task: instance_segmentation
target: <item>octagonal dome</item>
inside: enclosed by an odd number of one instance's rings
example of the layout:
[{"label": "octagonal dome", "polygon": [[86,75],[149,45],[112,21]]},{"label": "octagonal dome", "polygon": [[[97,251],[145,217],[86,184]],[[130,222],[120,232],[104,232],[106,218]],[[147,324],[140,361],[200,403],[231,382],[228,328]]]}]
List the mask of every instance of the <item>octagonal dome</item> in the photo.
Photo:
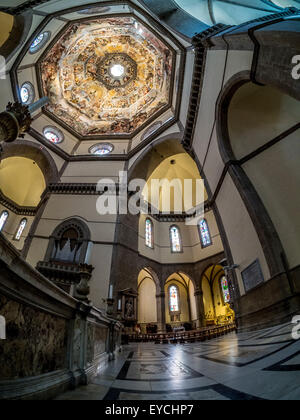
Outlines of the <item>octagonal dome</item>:
[{"label": "octagonal dome", "polygon": [[43,93],[49,97],[50,101],[46,111],[81,138],[89,138],[93,136],[132,136],[148,122],[166,110],[171,104],[172,81],[175,58],[174,51],[147,27],[132,17],[106,17],[77,22],[69,25],[40,62],[40,77]]}]

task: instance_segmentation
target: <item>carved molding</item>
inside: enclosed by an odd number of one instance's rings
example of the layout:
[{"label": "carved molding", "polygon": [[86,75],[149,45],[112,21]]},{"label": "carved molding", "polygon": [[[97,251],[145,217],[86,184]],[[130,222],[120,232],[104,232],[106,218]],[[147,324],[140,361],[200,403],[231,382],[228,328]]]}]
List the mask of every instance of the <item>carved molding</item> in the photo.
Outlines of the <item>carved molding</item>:
[{"label": "carved molding", "polygon": [[201,98],[203,78],[205,66],[205,56],[206,48],[205,41],[228,28],[230,27],[219,23],[195,36],[192,40],[195,50],[195,56],[194,69],[191,90],[188,112],[186,125],[182,142],[183,146],[187,152],[190,152],[193,140],[195,127]]},{"label": "carved molding", "polygon": [[35,216],[38,210],[39,206],[35,207],[30,207],[20,206],[10,199],[4,195],[0,188],[0,204],[1,204],[5,207],[13,212],[17,215],[31,216]]}]

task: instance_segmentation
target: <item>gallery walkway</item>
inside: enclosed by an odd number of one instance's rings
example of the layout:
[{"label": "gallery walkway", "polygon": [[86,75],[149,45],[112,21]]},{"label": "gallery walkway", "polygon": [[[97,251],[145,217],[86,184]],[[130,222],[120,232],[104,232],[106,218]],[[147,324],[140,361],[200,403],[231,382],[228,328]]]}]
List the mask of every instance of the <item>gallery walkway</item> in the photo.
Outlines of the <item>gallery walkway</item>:
[{"label": "gallery walkway", "polygon": [[204,400],[222,399],[237,400],[262,399],[300,399],[300,340],[294,341],[291,335],[292,324],[287,324],[257,332],[237,334],[233,333],[208,342],[182,345],[157,345],[150,343],[135,344],[123,347],[123,353],[93,380],[92,384],[66,393],[58,398],[62,400]]}]

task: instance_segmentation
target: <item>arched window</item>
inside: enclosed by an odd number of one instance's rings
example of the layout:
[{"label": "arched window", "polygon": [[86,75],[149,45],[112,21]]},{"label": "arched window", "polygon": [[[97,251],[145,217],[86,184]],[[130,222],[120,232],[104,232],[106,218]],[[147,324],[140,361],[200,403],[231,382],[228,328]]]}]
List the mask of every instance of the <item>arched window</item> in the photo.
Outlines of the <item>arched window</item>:
[{"label": "arched window", "polygon": [[220,281],[221,281],[221,287],[223,294],[224,303],[229,303],[231,299],[230,300],[230,295],[228,281],[226,277],[227,276],[223,276]]},{"label": "arched window", "polygon": [[148,218],[147,217],[145,224],[145,240],[146,246],[150,248],[154,248],[154,241],[153,226],[153,222]]},{"label": "arched window", "polygon": [[25,218],[21,220],[20,224],[14,239],[18,241],[20,240],[23,232],[27,224],[27,219]]},{"label": "arched window", "polygon": [[1,214],[0,219],[0,232],[2,231],[5,225],[8,218],[9,214],[7,211],[3,211]]},{"label": "arched window", "polygon": [[198,228],[199,226],[199,236],[200,234],[201,244],[202,248],[208,247],[208,246],[212,245],[212,241],[208,225],[206,219],[202,219],[199,223]]},{"label": "arched window", "polygon": [[176,226],[172,226],[170,229],[171,251],[172,250],[173,253],[178,253],[182,252],[182,244],[180,232],[178,227]]},{"label": "arched window", "polygon": [[180,311],[179,304],[179,290],[177,286],[175,285],[171,285],[169,288],[169,301],[170,311],[171,313],[178,312]]}]

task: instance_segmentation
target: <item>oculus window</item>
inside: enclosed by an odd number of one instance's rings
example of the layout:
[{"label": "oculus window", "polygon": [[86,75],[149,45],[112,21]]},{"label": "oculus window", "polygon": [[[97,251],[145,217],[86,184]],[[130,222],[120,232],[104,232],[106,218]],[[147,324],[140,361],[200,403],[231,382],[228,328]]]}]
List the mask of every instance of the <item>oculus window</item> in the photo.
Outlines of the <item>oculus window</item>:
[{"label": "oculus window", "polygon": [[55,127],[49,126],[47,127],[45,127],[43,131],[44,137],[50,142],[56,144],[62,143],[64,139],[64,135],[63,135],[62,131]]},{"label": "oculus window", "polygon": [[51,36],[51,34],[49,31],[45,31],[35,38],[31,45],[29,49],[30,54],[34,54],[41,50],[46,44],[49,40]]},{"label": "oculus window", "polygon": [[89,151],[90,153],[95,155],[99,155],[101,156],[110,154],[114,150],[114,146],[112,144],[106,143],[100,143],[102,144],[98,144],[90,148]]}]

